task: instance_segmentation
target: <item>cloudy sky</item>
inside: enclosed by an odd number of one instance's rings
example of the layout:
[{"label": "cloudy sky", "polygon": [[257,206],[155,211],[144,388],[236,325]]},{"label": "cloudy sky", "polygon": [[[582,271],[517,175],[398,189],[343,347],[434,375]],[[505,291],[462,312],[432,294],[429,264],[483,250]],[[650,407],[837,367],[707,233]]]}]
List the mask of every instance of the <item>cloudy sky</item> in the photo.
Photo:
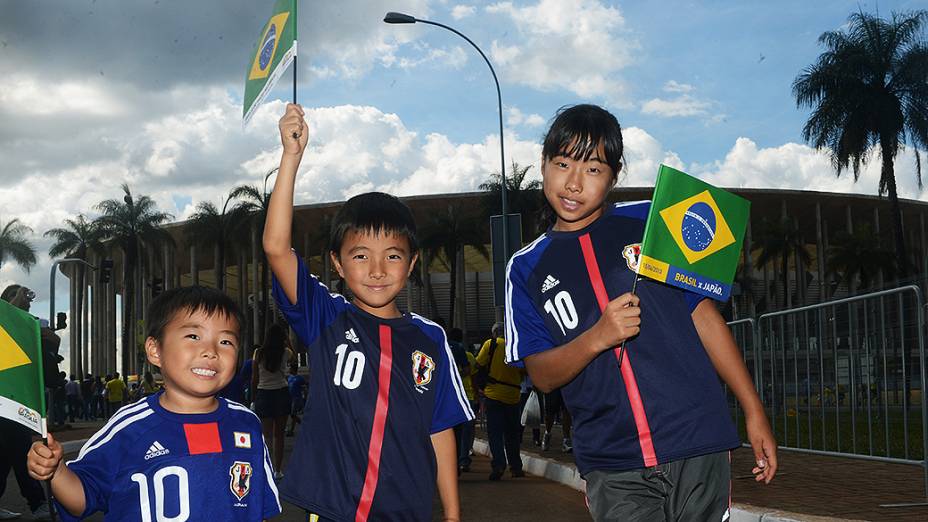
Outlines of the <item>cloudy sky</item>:
[{"label": "cloudy sky", "polygon": [[[297,183],[297,203],[336,201],[374,188],[402,195],[471,191],[500,165],[496,95],[488,69],[476,52],[455,34],[427,25],[387,25],[381,21],[386,11],[399,11],[451,25],[469,36],[487,53],[501,79],[507,162],[538,165],[541,135],[558,106],[581,102],[602,104],[617,114],[625,130],[628,186],[652,185],[658,163],[668,163],[719,185],[875,193],[879,165],[873,164],[855,185],[849,175],[836,179],[826,156],[804,145],[800,131],[809,111],[795,107],[790,84],[822,51],[816,40],[822,32],[841,28],[856,9],[884,14],[915,9],[921,1],[700,1],[527,0],[499,2],[439,0],[300,1],[298,99],[306,108],[311,135]],[[290,94],[290,73],[244,130],[241,123],[243,80],[258,33],[269,14],[273,0],[57,0],[0,0],[0,225],[16,217],[32,228],[41,262],[28,273],[9,262],[0,268],[0,286],[23,281],[37,290],[36,313],[47,311],[48,242],[40,234],[81,212],[92,218],[94,203],[121,196],[120,183],[127,182],[135,194],[147,194],[179,220],[188,217],[199,200],[217,201],[240,183],[258,184],[280,157],[276,123]],[[926,199],[915,187],[913,154],[902,151],[895,169],[903,197]],[[57,308],[67,309],[67,297],[62,295]]]}]

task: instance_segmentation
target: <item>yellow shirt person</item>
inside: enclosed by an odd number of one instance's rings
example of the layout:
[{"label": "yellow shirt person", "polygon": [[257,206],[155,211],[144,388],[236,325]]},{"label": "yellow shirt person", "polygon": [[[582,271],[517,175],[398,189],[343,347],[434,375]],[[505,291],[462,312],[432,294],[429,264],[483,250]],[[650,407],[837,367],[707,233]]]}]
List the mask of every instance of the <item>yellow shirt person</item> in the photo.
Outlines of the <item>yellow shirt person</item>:
[{"label": "yellow shirt person", "polygon": [[[505,341],[501,336],[485,341],[477,356],[477,364],[486,367],[489,363],[489,369],[487,383],[485,390],[485,397],[507,404],[518,404],[520,399],[521,383],[523,376],[523,370],[515,367],[508,366],[505,362]],[[492,363],[488,362],[492,351]]]}]

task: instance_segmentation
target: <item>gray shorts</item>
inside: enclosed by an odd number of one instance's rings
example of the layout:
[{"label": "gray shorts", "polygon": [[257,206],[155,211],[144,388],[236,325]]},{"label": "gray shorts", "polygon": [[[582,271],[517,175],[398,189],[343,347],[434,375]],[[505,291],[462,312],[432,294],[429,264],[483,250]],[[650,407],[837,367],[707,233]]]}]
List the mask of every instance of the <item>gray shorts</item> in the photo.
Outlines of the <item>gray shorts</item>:
[{"label": "gray shorts", "polygon": [[595,470],[585,476],[589,507],[594,520],[598,522],[629,521],[667,522],[676,521],[724,522],[730,519],[730,451],[725,451],[672,462],[648,468],[620,472]]}]

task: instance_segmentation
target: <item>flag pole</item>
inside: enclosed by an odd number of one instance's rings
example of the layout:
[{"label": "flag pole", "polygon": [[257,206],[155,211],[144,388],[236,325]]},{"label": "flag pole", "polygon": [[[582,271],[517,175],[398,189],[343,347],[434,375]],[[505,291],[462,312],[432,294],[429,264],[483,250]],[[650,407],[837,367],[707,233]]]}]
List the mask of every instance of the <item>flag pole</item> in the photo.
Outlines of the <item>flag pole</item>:
[{"label": "flag pole", "polygon": [[[292,89],[292,103],[297,105],[297,70],[298,48],[298,42],[297,33],[298,25],[297,10],[298,0],[293,0],[293,6],[292,10],[294,15],[293,32],[294,39],[293,44],[294,51],[292,67],[293,86]],[[297,140],[302,136],[298,133],[293,131],[292,137]]]},{"label": "flag pole", "polygon": [[[626,347],[627,339],[623,340],[619,348],[618,361],[619,368],[621,369],[624,357]],[[635,295],[637,284],[641,277],[636,274],[630,294]]]}]

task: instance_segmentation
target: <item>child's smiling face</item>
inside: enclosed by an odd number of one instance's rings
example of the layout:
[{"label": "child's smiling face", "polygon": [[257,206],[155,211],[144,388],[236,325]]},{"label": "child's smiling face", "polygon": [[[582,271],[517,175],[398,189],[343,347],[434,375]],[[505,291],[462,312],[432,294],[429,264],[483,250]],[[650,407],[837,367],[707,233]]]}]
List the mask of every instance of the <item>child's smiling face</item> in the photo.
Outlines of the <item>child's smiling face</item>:
[{"label": "child's smiling face", "polygon": [[366,312],[381,318],[394,318],[400,315],[394,299],[404,287],[417,259],[417,254],[410,254],[409,240],[403,235],[385,232],[363,231],[352,230],[346,233],[338,256],[331,254],[335,267],[355,297],[354,304]]},{"label": "child's smiling face", "polygon": [[542,168],[543,184],[543,191],[548,202],[558,217],[553,229],[559,231],[573,231],[582,229],[597,219],[603,213],[603,204],[609,191],[614,187],[617,175],[606,162],[603,144],[601,142],[596,149],[586,160],[571,157],[565,153],[544,159]]},{"label": "child's smiling face", "polygon": [[204,408],[215,407],[214,395],[230,382],[236,370],[239,328],[236,320],[221,313],[208,314],[200,309],[190,314],[186,309],[177,312],[164,328],[161,339],[147,338],[146,351],[150,362],[160,367],[164,380],[165,393],[161,403],[166,409],[179,413],[202,413]]}]

